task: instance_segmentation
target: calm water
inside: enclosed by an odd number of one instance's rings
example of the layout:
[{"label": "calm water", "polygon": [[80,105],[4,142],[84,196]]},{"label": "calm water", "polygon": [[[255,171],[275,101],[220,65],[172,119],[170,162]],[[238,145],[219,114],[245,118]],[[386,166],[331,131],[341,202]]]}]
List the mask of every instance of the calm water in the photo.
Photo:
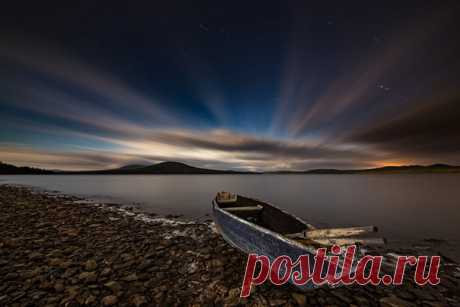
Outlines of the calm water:
[{"label": "calm water", "polygon": [[390,239],[415,241],[425,238],[435,238],[448,240],[446,249],[459,250],[460,200],[460,174],[430,174],[428,175],[133,175],[53,176],[0,176],[0,183],[10,183],[30,185],[69,194],[88,197],[92,199],[124,203],[138,202],[144,210],[161,214],[182,214],[193,217],[198,217],[210,212],[211,200],[217,191],[226,190],[268,201],[293,213],[317,226],[336,226],[377,225],[383,235]]}]

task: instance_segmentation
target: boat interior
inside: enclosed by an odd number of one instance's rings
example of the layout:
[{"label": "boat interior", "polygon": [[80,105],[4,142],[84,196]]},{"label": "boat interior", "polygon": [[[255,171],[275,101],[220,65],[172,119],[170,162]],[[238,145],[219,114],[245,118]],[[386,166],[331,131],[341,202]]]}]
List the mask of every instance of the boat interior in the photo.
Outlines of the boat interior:
[{"label": "boat interior", "polygon": [[265,228],[285,236],[302,244],[312,246],[316,248],[325,246],[358,244],[369,245],[380,245],[385,244],[386,240],[382,238],[374,238],[366,236],[377,232],[377,228],[373,226],[317,229],[300,221],[293,216],[269,204],[260,201],[229,193],[223,194],[218,194],[215,200],[217,205],[222,209],[238,217]]},{"label": "boat interior", "polygon": [[290,215],[277,208],[265,203],[238,195],[236,202],[230,202],[220,203],[216,201],[217,205],[224,210],[233,214],[250,222],[278,233],[283,234],[287,234],[298,233],[306,230],[308,226]]},{"label": "boat interior", "polygon": [[295,217],[269,204],[253,199],[227,192],[218,192],[215,200],[215,204],[224,210],[238,217],[257,225],[282,235],[292,240],[294,240],[306,246],[310,246],[315,248],[324,247],[330,247],[334,245],[345,246],[354,244],[365,245],[382,245],[386,244],[386,239],[372,236],[377,231],[377,227],[373,226],[344,227],[338,228],[328,228],[318,229],[299,220]]}]

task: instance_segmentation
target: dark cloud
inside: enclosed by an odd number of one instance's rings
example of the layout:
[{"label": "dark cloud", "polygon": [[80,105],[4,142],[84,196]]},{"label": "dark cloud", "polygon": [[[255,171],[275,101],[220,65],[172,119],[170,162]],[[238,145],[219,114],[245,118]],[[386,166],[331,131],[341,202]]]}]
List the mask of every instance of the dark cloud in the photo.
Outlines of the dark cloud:
[{"label": "dark cloud", "polygon": [[356,132],[347,138],[347,141],[364,144],[372,145],[382,150],[409,155],[415,158],[428,156],[435,157],[454,155],[460,153],[460,97],[445,102],[433,104],[421,107],[404,114],[397,117],[378,124],[363,131]]}]

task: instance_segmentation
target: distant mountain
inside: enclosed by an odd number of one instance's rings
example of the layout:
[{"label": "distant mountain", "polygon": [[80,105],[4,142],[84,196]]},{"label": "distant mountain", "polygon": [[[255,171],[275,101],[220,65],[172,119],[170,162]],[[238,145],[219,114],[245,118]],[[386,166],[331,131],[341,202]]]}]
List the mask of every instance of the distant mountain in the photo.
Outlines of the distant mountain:
[{"label": "distant mountain", "polygon": [[431,173],[460,173],[460,166],[453,166],[445,164],[435,164],[427,166],[416,165],[402,166],[387,166],[379,168],[363,169],[350,170],[332,169],[314,169],[302,171],[283,171],[267,172],[270,174],[375,174],[390,174]]},{"label": "distant mountain", "polygon": [[390,166],[372,169],[364,170],[364,172],[371,173],[375,172],[382,173],[456,173],[460,172],[460,166],[453,166],[445,164],[432,164],[434,165],[423,166],[419,165],[399,166]]},{"label": "distant mountain", "polygon": [[401,174],[408,173],[406,174],[417,173],[460,173],[460,166],[453,166],[445,164],[435,164],[427,166],[416,165],[400,166],[387,166],[379,168],[352,170],[323,169],[317,169],[304,171],[299,173],[308,174],[372,174],[374,173],[379,174]]},{"label": "distant mountain", "polygon": [[222,170],[216,170],[201,168],[194,167],[183,163],[177,162],[162,162],[157,164],[147,166],[137,165],[130,165],[115,169],[107,170],[88,171],[80,172],[73,172],[71,173],[88,174],[236,174],[249,173],[247,172],[242,172]]},{"label": "distant mountain", "polygon": [[49,170],[45,170],[37,168],[25,167],[18,167],[13,165],[0,162],[0,174],[53,174],[54,172]]},{"label": "distant mountain", "polygon": [[[194,167],[183,163],[170,161],[147,166],[134,164],[121,167],[116,169],[89,171],[55,171],[26,167],[20,167],[0,162],[0,174],[89,174],[87,175],[96,174],[189,174],[264,174],[262,173],[222,170],[217,170]],[[315,169],[303,171],[282,171],[268,172],[265,174],[408,174],[431,173],[460,173],[460,166],[453,166],[445,164],[435,164],[427,166],[414,165],[404,166],[388,166],[379,168],[350,170],[328,169]]]},{"label": "distant mountain", "polygon": [[133,164],[131,165],[127,165],[119,168],[119,170],[129,170],[143,168],[147,166],[145,165],[141,165]]}]

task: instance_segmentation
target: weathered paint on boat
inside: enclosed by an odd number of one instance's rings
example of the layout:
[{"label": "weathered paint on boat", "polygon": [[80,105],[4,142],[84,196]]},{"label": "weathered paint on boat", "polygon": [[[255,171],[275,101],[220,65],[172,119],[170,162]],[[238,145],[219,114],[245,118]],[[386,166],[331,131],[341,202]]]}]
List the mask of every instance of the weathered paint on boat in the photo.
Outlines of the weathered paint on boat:
[{"label": "weathered paint on boat", "polygon": [[[265,255],[270,258],[271,262],[277,257],[283,255],[289,256],[294,261],[301,255],[309,255],[310,268],[313,268],[314,260],[315,248],[301,244],[291,239],[285,237],[275,232],[250,222],[220,208],[217,203],[213,200],[213,214],[216,225],[221,235],[228,243],[246,253],[254,253],[260,255]],[[295,285],[304,290],[312,289],[319,286],[309,282],[301,286]],[[305,228],[312,227],[300,219],[295,217],[299,221],[305,224]],[[324,265],[322,274],[326,275],[327,265]],[[286,214],[289,214],[278,208]],[[292,276],[291,274],[291,284],[292,282]],[[285,272],[281,271],[282,275]]]}]

